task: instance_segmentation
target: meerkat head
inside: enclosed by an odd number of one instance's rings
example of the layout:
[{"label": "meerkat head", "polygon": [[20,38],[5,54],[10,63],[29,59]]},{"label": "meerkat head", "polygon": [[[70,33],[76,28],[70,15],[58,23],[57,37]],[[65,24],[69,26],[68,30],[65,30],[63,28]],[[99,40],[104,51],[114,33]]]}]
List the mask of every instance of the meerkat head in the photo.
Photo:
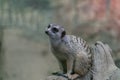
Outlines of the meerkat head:
[{"label": "meerkat head", "polygon": [[51,39],[62,39],[66,34],[65,30],[64,29],[64,28],[59,25],[53,24],[49,24],[45,32]]}]

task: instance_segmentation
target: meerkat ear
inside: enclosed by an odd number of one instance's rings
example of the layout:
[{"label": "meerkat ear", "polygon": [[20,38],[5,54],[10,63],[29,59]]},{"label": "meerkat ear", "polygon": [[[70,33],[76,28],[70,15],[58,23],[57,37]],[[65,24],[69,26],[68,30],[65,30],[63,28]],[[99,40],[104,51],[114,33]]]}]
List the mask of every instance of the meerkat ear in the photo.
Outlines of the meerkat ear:
[{"label": "meerkat ear", "polygon": [[63,31],[61,37],[62,38],[66,35],[66,31]]}]

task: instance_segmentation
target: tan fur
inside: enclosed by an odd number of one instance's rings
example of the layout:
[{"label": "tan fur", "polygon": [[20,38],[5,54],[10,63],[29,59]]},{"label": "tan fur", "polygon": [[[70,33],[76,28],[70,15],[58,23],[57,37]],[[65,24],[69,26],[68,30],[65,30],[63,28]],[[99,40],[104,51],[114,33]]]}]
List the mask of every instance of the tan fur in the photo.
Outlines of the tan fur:
[{"label": "tan fur", "polygon": [[[57,36],[57,39],[50,39],[51,41],[51,48],[53,53],[58,60],[61,66],[60,66],[63,72],[69,74],[73,73],[73,72],[80,75],[80,76],[84,76],[89,70],[89,69],[91,66],[91,56],[90,49],[86,42],[86,41],[79,37],[77,37],[73,35],[66,35],[62,38],[60,38]],[[59,29],[59,32],[55,33],[56,35],[62,35],[61,32],[62,34],[62,30],[64,30],[63,28],[58,25],[53,25],[48,29],[51,30],[52,30],[52,28],[57,26],[57,29]],[[47,34],[51,36],[50,33],[51,32],[53,31],[49,31],[49,34]]]}]

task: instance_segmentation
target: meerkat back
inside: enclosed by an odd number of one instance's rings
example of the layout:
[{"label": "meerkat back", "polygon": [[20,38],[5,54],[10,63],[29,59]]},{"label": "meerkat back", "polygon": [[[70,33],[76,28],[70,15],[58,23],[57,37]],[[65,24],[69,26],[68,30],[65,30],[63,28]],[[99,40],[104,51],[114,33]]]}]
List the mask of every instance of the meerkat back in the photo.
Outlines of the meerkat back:
[{"label": "meerkat back", "polygon": [[71,47],[72,50],[74,50],[75,58],[74,68],[73,69],[74,73],[76,73],[82,76],[86,74],[89,70],[89,69],[91,66],[91,56],[90,49],[87,43],[86,42],[86,41],[79,37],[77,37],[73,35],[69,35]]}]

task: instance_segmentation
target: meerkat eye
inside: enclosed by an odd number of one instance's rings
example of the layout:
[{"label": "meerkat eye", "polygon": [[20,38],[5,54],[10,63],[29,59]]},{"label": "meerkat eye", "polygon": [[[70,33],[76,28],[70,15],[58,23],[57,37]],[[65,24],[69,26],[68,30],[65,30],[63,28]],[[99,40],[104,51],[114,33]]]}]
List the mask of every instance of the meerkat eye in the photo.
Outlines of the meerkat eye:
[{"label": "meerkat eye", "polygon": [[52,31],[55,33],[59,31],[57,28],[52,28]]}]

